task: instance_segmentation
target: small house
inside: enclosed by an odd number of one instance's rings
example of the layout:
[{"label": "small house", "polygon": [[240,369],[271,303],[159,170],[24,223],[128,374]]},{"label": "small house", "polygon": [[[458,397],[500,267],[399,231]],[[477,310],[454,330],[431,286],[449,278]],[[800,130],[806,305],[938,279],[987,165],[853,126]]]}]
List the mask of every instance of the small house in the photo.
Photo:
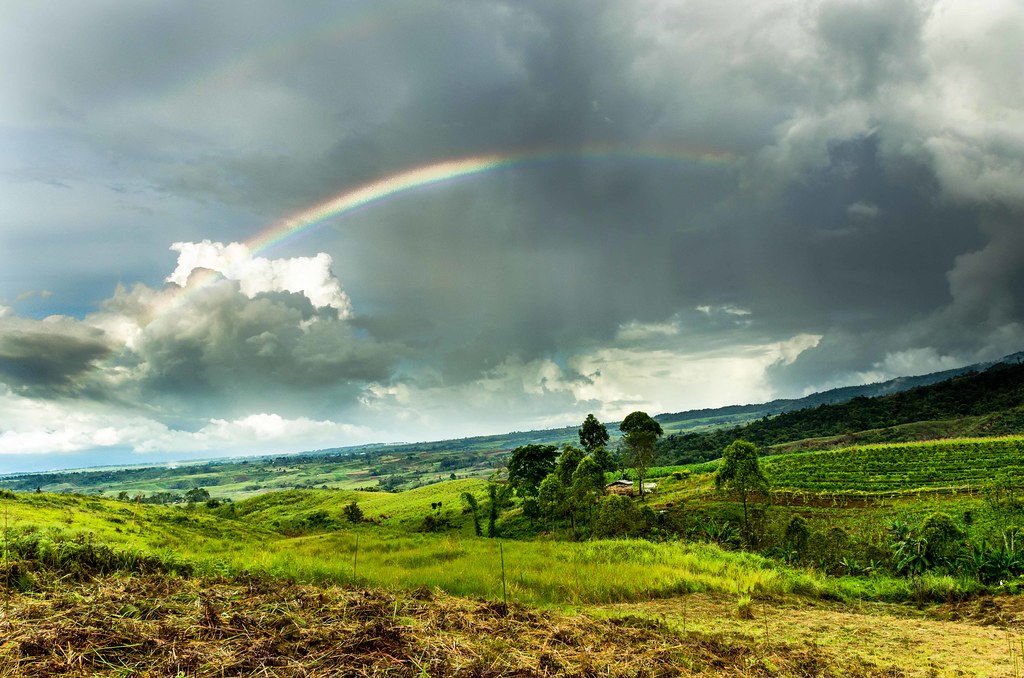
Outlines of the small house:
[{"label": "small house", "polygon": [[[634,496],[636,492],[635,484],[632,480],[620,479],[606,485],[605,489],[608,494],[619,494],[627,496]],[[654,493],[658,487],[655,483],[646,482],[643,484],[644,494]]]},{"label": "small house", "polygon": [[620,479],[606,485],[605,489],[608,494],[618,494],[632,496],[633,492],[633,481],[622,479]]}]

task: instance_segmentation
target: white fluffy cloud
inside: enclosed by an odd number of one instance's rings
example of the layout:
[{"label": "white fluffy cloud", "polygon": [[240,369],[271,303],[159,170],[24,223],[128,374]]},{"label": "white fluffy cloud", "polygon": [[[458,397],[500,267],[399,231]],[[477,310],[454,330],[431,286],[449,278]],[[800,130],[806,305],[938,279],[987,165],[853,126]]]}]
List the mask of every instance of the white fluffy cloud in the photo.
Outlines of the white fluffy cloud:
[{"label": "white fluffy cloud", "polygon": [[350,299],[341,289],[340,283],[331,270],[332,260],[330,256],[322,252],[312,257],[300,257],[285,259],[270,259],[254,256],[247,245],[235,242],[227,244],[205,240],[199,243],[185,242],[174,243],[170,248],[179,253],[177,267],[166,280],[184,288],[195,269],[206,269],[218,272],[227,279],[238,281],[242,292],[250,298],[264,292],[283,291],[302,294],[317,308],[330,307],[336,309],[341,317],[350,317],[352,310]]},{"label": "white fluffy cloud", "polygon": [[[156,453],[292,451],[365,441],[369,432],[365,427],[309,415],[315,411],[331,416],[353,406],[366,385],[388,379],[395,357],[392,350],[350,326],[351,304],[331,271],[327,255],[281,260],[249,258],[245,246],[179,243],[179,262],[170,284],[158,290],[139,284],[130,289],[120,288],[95,311],[81,320],[58,315],[39,320],[21,318],[6,308],[0,316],[0,444],[1,454],[75,453],[83,450],[113,448]],[[201,269],[220,271],[224,279],[190,275]]]},{"label": "white fluffy cloud", "polygon": [[19,396],[6,389],[0,389],[0,450],[7,455],[72,454],[106,448],[127,449],[135,453],[168,455],[188,453],[206,453],[211,455],[291,452],[337,446],[341,440],[348,444],[373,440],[373,432],[365,427],[304,417],[287,418],[271,413],[252,414],[232,420],[210,419],[194,430],[175,429],[148,416],[114,411],[96,406],[84,409],[78,404],[30,399]]}]

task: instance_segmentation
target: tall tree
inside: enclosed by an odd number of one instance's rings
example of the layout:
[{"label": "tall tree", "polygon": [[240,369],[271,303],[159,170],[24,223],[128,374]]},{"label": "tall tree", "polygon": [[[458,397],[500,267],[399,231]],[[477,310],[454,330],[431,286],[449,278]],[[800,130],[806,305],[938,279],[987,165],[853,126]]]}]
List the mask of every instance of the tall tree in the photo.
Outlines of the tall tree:
[{"label": "tall tree", "polygon": [[664,433],[660,424],[646,413],[641,411],[635,411],[625,417],[619,427],[624,434],[624,440],[626,448],[625,464],[634,470],[639,488],[641,499],[645,501],[644,484],[648,470],[655,460],[655,447],[658,437]]},{"label": "tall tree", "polygon": [[476,536],[482,536],[482,531],[480,517],[480,507],[477,498],[471,493],[467,491],[461,494],[461,498],[467,509],[471,514],[474,526],[474,531]]},{"label": "tall tree", "polygon": [[663,429],[659,423],[645,412],[639,411],[634,411],[625,417],[618,428],[625,434],[640,431],[644,431],[652,433],[657,437],[663,435]]},{"label": "tall tree", "polygon": [[555,471],[564,488],[570,488],[572,484],[572,477],[577,468],[580,463],[586,456],[582,450],[571,445],[566,445],[563,450],[558,460]]},{"label": "tall tree", "polygon": [[744,530],[749,540],[748,512],[747,507],[749,499],[755,492],[767,497],[769,490],[769,482],[760,467],[756,445],[743,440],[736,440],[724,449],[722,460],[715,475],[715,489],[738,495],[742,501],[743,509]]},{"label": "tall tree", "polygon": [[624,464],[633,470],[636,477],[637,486],[642,500],[645,501],[645,483],[648,469],[653,465],[655,458],[655,446],[657,437],[652,431],[639,430],[628,433],[624,436],[625,447]]},{"label": "tall tree", "polygon": [[567,490],[556,473],[551,473],[540,484],[538,495],[538,503],[540,512],[550,520],[549,528],[554,532],[554,518],[564,514],[564,508],[567,498]]},{"label": "tall tree", "polygon": [[555,469],[558,456],[557,446],[549,445],[531,444],[513,449],[508,465],[508,477],[509,483],[521,498],[537,496],[540,484],[544,478]]},{"label": "tall tree", "polygon": [[497,521],[500,515],[501,511],[510,505],[512,488],[508,485],[493,482],[489,482],[487,486],[488,496],[488,537],[493,538],[498,536]]},{"label": "tall tree", "polygon": [[572,477],[572,483],[569,494],[572,505],[573,515],[582,519],[586,524],[590,523],[596,505],[599,499],[604,493],[604,472],[596,462],[590,457],[585,457],[577,466]]},{"label": "tall tree", "polygon": [[592,452],[591,457],[603,471],[614,471],[618,469],[618,464],[606,447],[602,445],[598,447]]},{"label": "tall tree", "polygon": [[583,448],[587,453],[592,455],[600,447],[606,445],[609,441],[609,434],[605,425],[598,420],[593,414],[588,414],[578,431],[579,440]]}]

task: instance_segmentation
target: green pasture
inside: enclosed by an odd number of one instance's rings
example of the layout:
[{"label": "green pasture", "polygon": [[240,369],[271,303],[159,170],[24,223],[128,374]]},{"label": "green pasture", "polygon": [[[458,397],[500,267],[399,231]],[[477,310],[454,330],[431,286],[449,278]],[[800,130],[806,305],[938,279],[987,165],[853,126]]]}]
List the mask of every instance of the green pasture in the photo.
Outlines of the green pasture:
[{"label": "green pasture", "polygon": [[[907,600],[913,593],[909,580],[879,575],[868,578],[826,576],[750,553],[726,550],[714,544],[678,541],[598,540],[581,543],[549,540],[515,541],[473,537],[467,523],[446,534],[418,533],[410,529],[421,511],[432,512],[430,504],[457,502],[462,491],[481,492],[483,483],[471,479],[414,491],[398,494],[309,491],[265,495],[236,506],[233,518],[223,508],[215,509],[137,505],[100,498],[41,494],[4,497],[0,502],[6,522],[5,540],[36,531],[57,539],[87,540],[127,551],[191,562],[199,573],[232,575],[251,570],[307,582],[335,582],[410,589],[438,589],[457,595],[549,605],[602,603],[645,600],[693,592],[782,596],[793,594],[830,599]],[[327,529],[288,535],[272,527],[273,521],[297,520],[319,510],[333,516],[354,499],[370,518],[388,516],[381,525],[337,523]],[[964,583],[930,574],[923,582],[939,596],[956,593]]]}]

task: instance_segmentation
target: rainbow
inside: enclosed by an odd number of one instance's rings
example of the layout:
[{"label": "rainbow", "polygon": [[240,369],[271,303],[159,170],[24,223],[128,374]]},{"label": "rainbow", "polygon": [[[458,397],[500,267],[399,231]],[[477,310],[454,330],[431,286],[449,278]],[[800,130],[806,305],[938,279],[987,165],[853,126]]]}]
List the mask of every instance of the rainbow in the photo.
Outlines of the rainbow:
[{"label": "rainbow", "polygon": [[609,160],[649,160],[696,165],[724,167],[730,166],[734,159],[730,154],[693,150],[673,150],[660,147],[647,148],[634,146],[594,145],[575,149],[546,149],[505,153],[493,153],[446,160],[405,170],[342,192],[337,195],[282,220],[246,241],[253,254],[258,254],[281,245],[299,235],[355,210],[419,188],[446,183],[496,170],[540,163],[574,159]]},{"label": "rainbow", "polygon": [[[726,153],[688,149],[674,149],[662,146],[652,147],[617,145],[591,145],[578,148],[551,148],[501,153],[490,153],[440,161],[404,170],[347,190],[281,220],[245,241],[252,256],[267,252],[350,212],[398,196],[415,189],[439,185],[503,169],[569,160],[646,160],[696,166],[728,168],[734,164],[734,157]],[[154,318],[164,315],[219,278],[214,272],[202,271],[191,279],[187,290],[183,289],[154,314]]]}]

